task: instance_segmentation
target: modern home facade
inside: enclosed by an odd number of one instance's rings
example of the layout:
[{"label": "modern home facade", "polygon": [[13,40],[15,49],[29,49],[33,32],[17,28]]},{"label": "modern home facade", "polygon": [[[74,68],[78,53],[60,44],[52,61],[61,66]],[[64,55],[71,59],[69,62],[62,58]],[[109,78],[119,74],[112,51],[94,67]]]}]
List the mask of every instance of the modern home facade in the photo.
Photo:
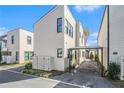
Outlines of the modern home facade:
[{"label": "modern home facade", "polygon": [[[49,57],[51,57],[53,62],[52,70],[59,70],[64,71],[68,66],[69,65],[67,57],[68,57],[68,49],[70,48],[79,47],[79,45],[84,46],[83,41],[84,40],[78,40],[83,37],[83,30],[79,23],[75,20],[67,6],[63,6],[60,5],[56,6],[45,15],[39,20],[34,24],[34,54],[36,57],[36,60],[33,61],[33,68],[37,69],[42,69],[42,65],[41,67],[38,67],[40,63],[37,62],[41,62],[39,58],[37,61],[37,58],[44,56]],[[76,64],[75,63],[75,50],[72,54],[72,63]],[[78,33],[79,32],[81,32],[81,37],[79,38],[76,37],[80,34]],[[77,32],[77,27],[81,27],[78,29],[78,32]],[[81,41],[77,43],[77,40]],[[81,44],[79,43],[82,42]]]},{"label": "modern home facade", "polygon": [[31,57],[32,59],[33,53],[33,33],[29,31],[19,28],[12,30],[7,33],[6,38],[7,41],[6,46],[6,51],[3,52],[7,52],[3,54],[3,59],[5,62],[5,58],[6,60],[8,56],[10,61],[9,63],[21,63],[32,60]]},{"label": "modern home facade", "polygon": [[119,6],[115,6],[111,5],[113,6],[106,6],[105,9],[102,22],[101,25],[98,36],[98,46],[104,47],[102,48],[104,49],[103,58],[104,66],[107,68],[110,62],[114,62],[120,65],[121,63],[121,58],[123,58],[124,56],[124,33],[123,29],[124,31],[124,25],[123,27],[124,21],[123,19],[124,15],[124,6],[118,5]]}]

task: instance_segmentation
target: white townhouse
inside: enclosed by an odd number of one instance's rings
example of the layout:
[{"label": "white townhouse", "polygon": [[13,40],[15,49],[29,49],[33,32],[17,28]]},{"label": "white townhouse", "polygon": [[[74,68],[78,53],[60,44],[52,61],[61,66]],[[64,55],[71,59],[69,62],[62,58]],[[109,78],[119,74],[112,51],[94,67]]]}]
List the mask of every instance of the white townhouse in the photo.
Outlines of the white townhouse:
[{"label": "white townhouse", "polygon": [[[86,38],[84,32],[84,30],[80,22],[78,20],[76,23],[76,28],[75,33],[76,31],[76,35],[75,40],[76,38],[75,43],[75,47],[85,47],[86,43]],[[86,54],[85,50],[76,50],[76,56],[77,56],[75,60],[76,60],[78,66],[79,65],[85,60],[85,52]]]},{"label": "white townhouse", "polygon": [[107,69],[108,66],[110,62],[115,62],[119,64],[120,64],[120,61],[123,56],[124,58],[124,6],[119,5],[115,6],[117,5],[113,5],[109,6],[106,6],[104,12],[103,17],[100,28],[98,36],[98,46],[104,47],[103,48],[104,51],[103,56],[103,62],[106,69]]},{"label": "white townhouse", "polygon": [[4,51],[5,53],[3,55],[3,60],[5,61],[6,58],[4,57],[8,56],[10,57],[9,60],[8,64],[9,63],[21,63],[32,60],[33,52],[33,33],[29,31],[19,28],[12,30],[8,32],[6,36],[7,36],[6,39],[7,40],[6,47],[6,51]]},{"label": "white townhouse", "polygon": [[[33,62],[33,68],[37,69],[54,70],[58,70],[65,71],[69,64],[67,59],[68,55],[68,50],[66,49],[77,47],[79,47],[79,45],[84,46],[83,31],[83,29],[80,23],[75,20],[68,7],[69,6],[57,5],[59,6],[54,6],[54,8],[52,9],[40,19],[34,24],[34,54],[35,56]],[[72,54],[72,63],[76,62],[75,61],[76,56],[74,55],[76,54],[75,51]],[[49,69],[45,69],[46,65],[48,68]],[[77,63],[78,64],[80,62],[77,62]],[[79,40],[78,42],[76,41]],[[81,60],[77,60],[79,61]],[[82,52],[81,53],[82,55]]]}]

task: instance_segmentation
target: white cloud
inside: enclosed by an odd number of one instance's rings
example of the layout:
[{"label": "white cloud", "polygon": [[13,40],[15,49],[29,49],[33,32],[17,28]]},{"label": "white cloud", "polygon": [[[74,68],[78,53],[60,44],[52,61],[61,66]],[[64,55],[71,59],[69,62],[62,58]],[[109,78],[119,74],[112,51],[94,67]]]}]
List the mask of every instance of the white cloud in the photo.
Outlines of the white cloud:
[{"label": "white cloud", "polygon": [[89,46],[97,46],[97,40],[88,40],[86,45]]},{"label": "white cloud", "polygon": [[97,44],[97,38],[98,32],[95,32],[91,34],[90,35],[87,42],[87,46],[96,46]]},{"label": "white cloud", "polygon": [[8,29],[4,27],[0,27],[0,36],[7,34],[8,30]]},{"label": "white cloud", "polygon": [[90,35],[91,37],[95,37],[96,38],[98,34],[98,32],[95,32]]},{"label": "white cloud", "polygon": [[101,6],[99,5],[75,5],[74,7],[76,11],[80,13],[80,12],[85,11],[90,12],[94,11],[94,10],[99,8]]}]

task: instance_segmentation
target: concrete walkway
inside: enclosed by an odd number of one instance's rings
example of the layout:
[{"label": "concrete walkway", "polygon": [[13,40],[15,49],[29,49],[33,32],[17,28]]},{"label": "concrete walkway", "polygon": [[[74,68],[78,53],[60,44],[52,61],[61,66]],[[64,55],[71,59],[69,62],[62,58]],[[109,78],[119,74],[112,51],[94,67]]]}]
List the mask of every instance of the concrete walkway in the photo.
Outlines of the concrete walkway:
[{"label": "concrete walkway", "polygon": [[99,88],[112,88],[114,87],[108,80],[103,77],[102,77],[98,74],[98,70],[96,62],[83,62],[78,69],[73,70],[72,73],[66,73],[62,75],[53,77],[53,79],[58,80],[65,82],[71,83],[73,84],[82,85],[90,87]]}]

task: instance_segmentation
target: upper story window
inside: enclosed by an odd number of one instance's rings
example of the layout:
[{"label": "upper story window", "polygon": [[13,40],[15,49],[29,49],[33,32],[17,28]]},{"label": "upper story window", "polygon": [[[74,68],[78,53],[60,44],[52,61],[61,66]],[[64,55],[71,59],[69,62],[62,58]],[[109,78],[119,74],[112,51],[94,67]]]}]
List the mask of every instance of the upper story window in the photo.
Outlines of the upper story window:
[{"label": "upper story window", "polygon": [[32,40],[31,36],[27,36],[27,44],[30,44],[31,46]]},{"label": "upper story window", "polygon": [[65,30],[68,35],[68,22],[69,21],[65,20]]},{"label": "upper story window", "polygon": [[71,37],[73,37],[73,26],[71,26]]},{"label": "upper story window", "polygon": [[57,18],[57,30],[58,34],[60,32],[62,32],[62,18]]},{"label": "upper story window", "polygon": [[11,36],[11,44],[14,44],[14,36]]},{"label": "upper story window", "polygon": [[71,37],[73,38],[73,27],[66,19],[65,21],[65,26],[66,34],[67,34]]}]

